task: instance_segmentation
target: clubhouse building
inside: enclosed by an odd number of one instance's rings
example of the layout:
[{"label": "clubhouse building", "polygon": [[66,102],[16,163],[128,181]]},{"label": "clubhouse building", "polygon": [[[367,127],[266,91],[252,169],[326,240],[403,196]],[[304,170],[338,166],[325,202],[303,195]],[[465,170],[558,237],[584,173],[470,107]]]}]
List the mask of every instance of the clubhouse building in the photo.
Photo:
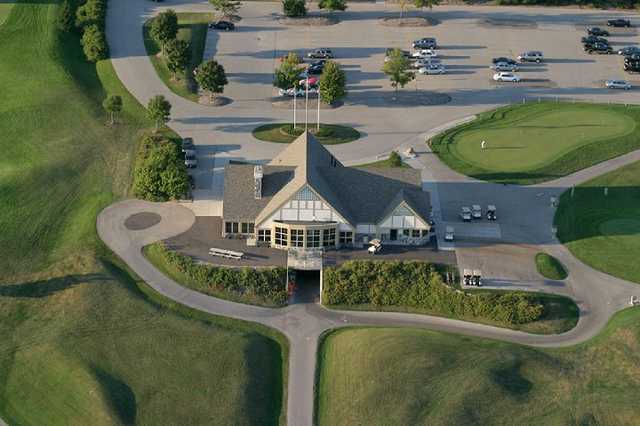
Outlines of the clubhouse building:
[{"label": "clubhouse building", "polygon": [[375,238],[386,244],[420,245],[428,242],[430,229],[429,220],[431,208],[429,194],[422,190],[421,171],[408,168],[363,168],[345,167],[309,133],[305,132],[267,164],[261,165],[229,163],[225,168],[222,236],[226,238],[245,238],[250,245],[262,245],[280,249],[306,249],[335,248],[365,244]]}]

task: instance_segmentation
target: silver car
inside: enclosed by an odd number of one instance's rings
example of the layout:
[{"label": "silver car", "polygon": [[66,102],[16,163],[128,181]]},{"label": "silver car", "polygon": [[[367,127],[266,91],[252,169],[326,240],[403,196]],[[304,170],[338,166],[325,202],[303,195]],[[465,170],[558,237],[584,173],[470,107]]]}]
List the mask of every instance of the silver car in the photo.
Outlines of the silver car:
[{"label": "silver car", "polygon": [[419,68],[418,72],[421,74],[432,75],[439,75],[444,74],[446,73],[446,69],[444,65],[440,64],[434,64],[428,66]]},{"label": "silver car", "polygon": [[519,68],[516,64],[512,64],[504,62],[499,62],[497,63],[492,65],[490,68],[495,70],[499,72],[514,72],[519,70]]},{"label": "silver car", "polygon": [[631,85],[627,82],[623,80],[608,80],[605,82],[605,86],[610,89],[618,89],[629,90],[631,89]]},{"label": "silver car", "polygon": [[197,166],[197,159],[195,155],[196,154],[185,154],[184,163],[187,168],[196,168]]}]

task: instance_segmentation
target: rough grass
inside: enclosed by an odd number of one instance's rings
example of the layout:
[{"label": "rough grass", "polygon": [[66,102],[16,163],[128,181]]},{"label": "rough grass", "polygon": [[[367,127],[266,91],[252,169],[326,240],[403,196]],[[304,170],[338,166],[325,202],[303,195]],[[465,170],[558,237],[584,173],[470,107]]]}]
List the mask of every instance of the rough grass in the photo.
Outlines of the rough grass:
[{"label": "rough grass", "polygon": [[[143,130],[150,126],[141,107],[120,84],[108,60],[95,66],[84,62],[77,35],[58,35],[54,26],[57,2],[19,2],[0,29],[0,151],[0,315],[0,416],[10,424],[32,425],[169,424],[204,424],[214,419],[225,424],[278,423],[283,411],[283,363],[287,355],[282,338],[258,326],[202,315],[171,304],[137,281],[104,248],[95,234],[96,213],[114,200],[126,196],[130,181],[130,165],[135,142]],[[100,103],[109,94],[123,95],[124,110],[116,127],[109,127]]]},{"label": "rough grass", "polygon": [[13,5],[13,3],[7,2],[0,2],[0,25],[3,23],[8,16]]},{"label": "rough grass", "polygon": [[535,259],[536,267],[539,273],[546,278],[553,280],[564,280],[568,275],[566,270],[559,260],[554,257],[542,252],[536,254]]},{"label": "rough grass", "polygon": [[151,20],[147,21],[143,27],[143,33],[145,48],[158,75],[171,91],[180,96],[193,101],[197,102],[199,98],[198,91],[198,87],[193,77],[193,70],[202,63],[206,42],[208,27],[208,23],[215,19],[215,15],[208,13],[177,13],[179,28],[177,38],[188,42],[191,47],[191,59],[190,64],[185,72],[176,79],[173,74],[167,67],[163,59],[157,55],[160,53],[160,47],[150,35]]},{"label": "rough grass", "polygon": [[[640,163],[634,163],[591,180],[576,187],[572,197],[570,189],[560,197],[560,204],[555,217],[555,223],[558,229],[558,237],[578,259],[598,270],[631,281],[640,283],[640,207]],[[604,195],[604,188],[608,188],[608,195]]]},{"label": "rough grass", "polygon": [[[320,132],[325,132],[326,136],[321,135],[316,135],[317,140],[324,145],[331,145],[347,143],[359,139],[360,133],[353,128],[347,126],[324,124],[320,123]],[[290,143],[295,140],[298,136],[290,134],[285,128],[292,126],[292,123],[277,123],[275,124],[269,124],[260,126],[254,129],[252,133],[255,138],[262,141],[281,143]],[[315,133],[315,125],[309,132]],[[304,127],[299,125],[301,130]]]},{"label": "rough grass", "polygon": [[325,336],[319,351],[317,413],[318,425],[352,424],[381,425],[471,425],[637,425],[640,412],[636,397],[640,392],[640,308],[626,310],[615,316],[605,332],[590,342],[566,349],[538,349],[494,341],[418,329],[362,328],[341,329]]},{"label": "rough grass", "polygon": [[[478,179],[503,183],[530,184],[555,179],[640,148],[640,128],[637,124],[640,118],[640,108],[631,106],[542,102],[501,108],[482,114],[474,121],[444,132],[430,141],[433,150],[449,166],[459,172]],[[487,141],[486,149],[481,150],[481,140]]]}]

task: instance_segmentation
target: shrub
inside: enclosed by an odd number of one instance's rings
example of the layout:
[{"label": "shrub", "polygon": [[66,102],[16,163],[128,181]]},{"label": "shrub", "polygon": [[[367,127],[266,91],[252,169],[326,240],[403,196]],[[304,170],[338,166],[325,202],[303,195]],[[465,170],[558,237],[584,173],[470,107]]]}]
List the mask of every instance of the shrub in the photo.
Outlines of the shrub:
[{"label": "shrub", "polygon": [[307,12],[305,0],[282,0],[283,11],[285,16],[294,18],[306,16]]},{"label": "shrub", "polygon": [[322,301],[330,305],[371,305],[377,307],[405,307],[455,317],[470,317],[483,318],[507,324],[522,324],[538,320],[543,314],[543,306],[534,300],[534,296],[521,292],[497,293],[480,292],[476,293],[466,293],[453,289],[445,284],[435,265],[422,262],[390,262],[350,261],[337,268],[325,268],[324,275]]},{"label": "shrub", "polygon": [[97,25],[92,25],[85,28],[81,41],[86,59],[91,62],[96,62],[100,60],[108,58],[108,49],[104,34],[98,27]]},{"label": "shrub", "polygon": [[402,165],[402,160],[400,156],[396,151],[392,151],[389,156],[389,165],[392,167],[401,167]]},{"label": "shrub", "polygon": [[104,26],[106,15],[106,0],[87,0],[84,4],[77,8],[76,13],[76,26],[81,29],[94,25],[98,26],[100,28],[104,28]]},{"label": "shrub", "polygon": [[258,270],[251,268],[234,269],[198,263],[189,257],[171,250],[162,243],[158,243],[153,246],[158,249],[160,256],[165,264],[183,274],[191,281],[191,286],[202,292],[243,302],[256,303],[273,306],[284,306],[287,301],[287,292],[285,286],[285,268],[271,268]]},{"label": "shrub", "polygon": [[64,32],[71,32],[74,28],[75,21],[74,17],[75,17],[74,7],[69,0],[64,0],[58,11],[57,24],[58,29]]},{"label": "shrub", "polygon": [[147,135],[140,141],[135,161],[133,181],[133,192],[136,197],[152,201],[166,201],[172,199],[177,199],[184,196],[188,189],[188,180],[186,170],[178,144],[173,141],[162,137]]}]

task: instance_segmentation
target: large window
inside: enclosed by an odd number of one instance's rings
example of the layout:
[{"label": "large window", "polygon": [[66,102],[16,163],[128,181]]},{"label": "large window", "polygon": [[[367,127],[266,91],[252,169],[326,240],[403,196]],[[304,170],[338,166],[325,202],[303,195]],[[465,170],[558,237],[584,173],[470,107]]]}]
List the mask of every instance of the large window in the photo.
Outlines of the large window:
[{"label": "large window", "polygon": [[319,229],[317,230],[307,230],[306,233],[306,247],[309,248],[316,248],[320,247],[320,231]]},{"label": "large window", "polygon": [[265,230],[258,230],[258,241],[263,242],[271,242],[271,230],[269,229]]},{"label": "large window", "polygon": [[288,244],[288,229],[286,228],[276,227],[275,230],[275,234],[274,243],[277,245],[283,246],[287,246]]},{"label": "large window", "polygon": [[225,222],[225,233],[228,234],[237,234],[239,231],[239,226],[238,222]]},{"label": "large window", "polygon": [[412,231],[412,237],[415,238],[419,238],[420,236],[420,230],[415,229],[413,230]]},{"label": "large window", "polygon": [[353,240],[353,233],[348,231],[344,232],[340,232],[339,235],[339,240],[340,244],[352,244]]},{"label": "large window", "polygon": [[291,246],[294,247],[303,247],[304,245],[304,230],[300,229],[292,229],[291,232]]},{"label": "large window", "polygon": [[335,246],[336,238],[336,232],[335,228],[329,228],[331,229],[327,229],[323,230],[323,244],[321,244],[325,247],[328,247]]}]

